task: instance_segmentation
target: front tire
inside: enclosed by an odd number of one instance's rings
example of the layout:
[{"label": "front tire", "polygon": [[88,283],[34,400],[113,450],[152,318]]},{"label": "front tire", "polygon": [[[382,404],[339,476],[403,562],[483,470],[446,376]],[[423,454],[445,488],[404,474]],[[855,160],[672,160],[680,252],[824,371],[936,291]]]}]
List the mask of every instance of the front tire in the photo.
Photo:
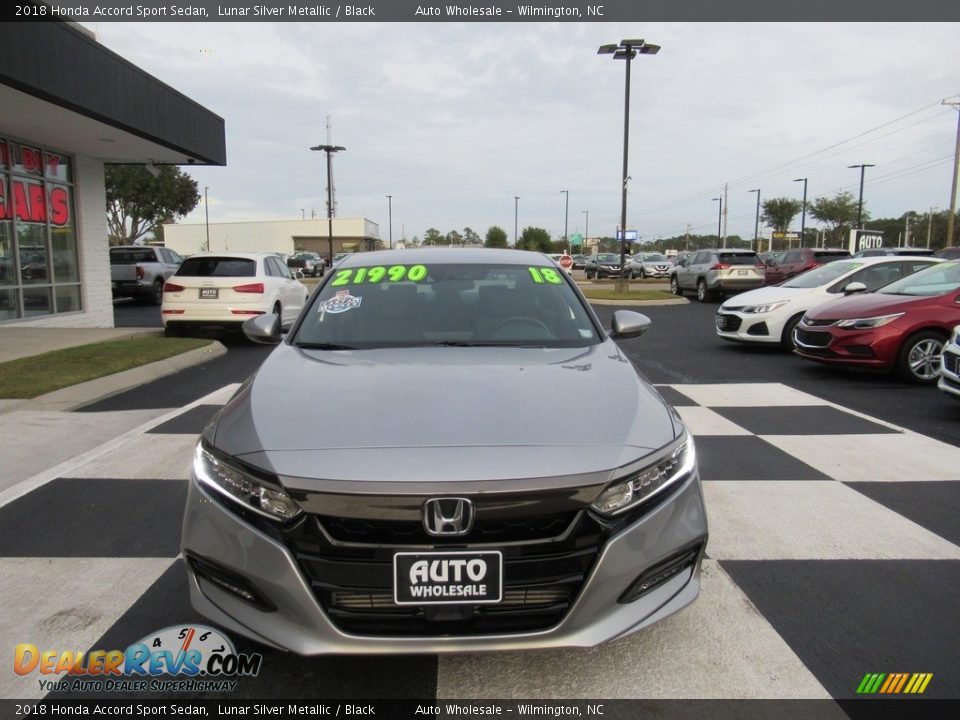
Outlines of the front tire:
[{"label": "front tire", "polygon": [[940,358],[945,342],[944,336],[932,330],[926,330],[917,333],[908,338],[901,347],[897,357],[896,372],[900,378],[909,382],[920,384],[933,384],[938,380],[940,373]]},{"label": "front tire", "polygon": [[670,278],[670,289],[671,293],[678,296],[682,296],[683,293],[678,281],[678,279],[675,275]]},{"label": "front tire", "polygon": [[163,300],[163,292],[164,282],[161,280],[156,280],[153,284],[150,300],[153,305],[160,306]]},{"label": "front tire", "polygon": [[785,351],[792,352],[796,349],[793,337],[793,332],[802,317],[802,312],[788,319],[785,325],[781,337],[781,346]]}]

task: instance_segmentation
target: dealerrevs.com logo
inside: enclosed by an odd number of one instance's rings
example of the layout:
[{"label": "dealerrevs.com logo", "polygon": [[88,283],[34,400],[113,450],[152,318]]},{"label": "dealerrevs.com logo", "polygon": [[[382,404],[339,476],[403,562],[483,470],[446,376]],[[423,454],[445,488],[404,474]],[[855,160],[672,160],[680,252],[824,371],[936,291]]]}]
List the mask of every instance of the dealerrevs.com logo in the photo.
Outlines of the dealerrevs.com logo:
[{"label": "dealerrevs.com logo", "polygon": [[203,625],[184,625],[169,627],[145,637],[123,650],[62,651],[41,649],[30,643],[17,644],[14,655],[14,671],[21,676],[39,675],[40,689],[46,692],[175,692],[234,691],[238,683],[237,677],[253,677],[259,673],[262,660],[261,654],[237,653],[231,640],[221,631]]}]

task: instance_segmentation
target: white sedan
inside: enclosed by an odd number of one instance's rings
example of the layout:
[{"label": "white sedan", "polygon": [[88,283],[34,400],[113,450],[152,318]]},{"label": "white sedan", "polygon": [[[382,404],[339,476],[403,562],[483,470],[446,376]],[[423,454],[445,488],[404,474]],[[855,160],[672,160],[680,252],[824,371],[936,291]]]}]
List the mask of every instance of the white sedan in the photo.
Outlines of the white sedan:
[{"label": "white sedan", "polygon": [[279,316],[283,328],[289,327],[302,310],[308,293],[307,288],[293,277],[287,267],[275,254],[225,252],[221,253],[201,253],[187,258],[165,284],[161,312],[166,336],[177,336],[190,329],[214,327],[225,329],[239,329],[243,322],[253,316],[272,313]]},{"label": "white sedan", "polygon": [[938,383],[938,388],[960,400],[960,324],[954,328],[948,343],[944,345],[941,357],[941,371]]},{"label": "white sedan", "polygon": [[793,330],[805,312],[831,300],[853,292],[871,292],[889,283],[927,267],[939,259],[927,257],[887,257],[855,258],[835,261],[810,270],[777,285],[764,287],[739,294],[725,301],[718,309],[715,319],[717,335],[726,340],[745,343],[778,344],[789,350],[794,349]]}]

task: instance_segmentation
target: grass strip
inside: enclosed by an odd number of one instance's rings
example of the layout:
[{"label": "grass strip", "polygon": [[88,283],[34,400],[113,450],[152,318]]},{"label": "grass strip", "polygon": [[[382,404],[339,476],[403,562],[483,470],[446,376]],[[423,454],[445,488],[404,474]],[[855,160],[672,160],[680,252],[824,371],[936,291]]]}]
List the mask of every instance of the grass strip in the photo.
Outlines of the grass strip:
[{"label": "grass strip", "polygon": [[0,399],[30,399],[59,389],[102,377],[178,355],[211,344],[209,339],[171,338],[149,336],[101,342],[69,348],[0,363]]},{"label": "grass strip", "polygon": [[581,292],[589,299],[616,300],[667,300],[671,299],[676,300],[677,296],[665,291],[657,290],[630,290],[626,292],[618,292],[612,288],[604,288],[588,287],[580,286]]}]

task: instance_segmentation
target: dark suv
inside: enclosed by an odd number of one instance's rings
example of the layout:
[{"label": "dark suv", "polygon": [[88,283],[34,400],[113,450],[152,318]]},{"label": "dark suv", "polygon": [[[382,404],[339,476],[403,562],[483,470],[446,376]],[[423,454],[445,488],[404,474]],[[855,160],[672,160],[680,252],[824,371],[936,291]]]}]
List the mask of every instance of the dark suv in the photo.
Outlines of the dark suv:
[{"label": "dark suv", "polygon": [[727,294],[761,287],[764,283],[765,271],[755,252],[751,250],[723,249],[699,250],[681,259],[671,272],[670,280],[671,292],[679,296],[689,291],[695,291],[699,301],[704,302],[721,297]]},{"label": "dark suv", "polygon": [[844,249],[834,248],[823,249],[811,248],[790,249],[780,257],[775,256],[766,262],[766,284],[771,285],[780,283],[813,268],[836,260],[850,257],[850,252]]}]

